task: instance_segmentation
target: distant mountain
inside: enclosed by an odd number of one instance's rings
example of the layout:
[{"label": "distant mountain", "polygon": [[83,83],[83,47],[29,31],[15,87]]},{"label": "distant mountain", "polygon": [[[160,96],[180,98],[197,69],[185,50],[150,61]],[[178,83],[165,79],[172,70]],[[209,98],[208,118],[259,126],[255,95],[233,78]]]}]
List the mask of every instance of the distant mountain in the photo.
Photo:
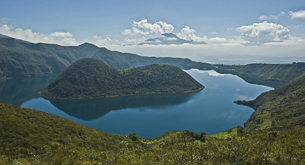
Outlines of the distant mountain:
[{"label": "distant mountain", "polygon": [[35,44],[3,36],[5,37],[0,37],[0,79],[4,78],[39,75],[54,73],[59,73],[76,61],[83,58],[93,58],[101,61],[113,68],[122,69],[134,66],[142,66],[150,64],[167,64],[176,66],[185,69],[195,68],[200,69],[211,69],[215,67],[207,63],[195,62],[188,59],[174,58],[168,58],[146,57],[128,53],[123,53],[115,51],[111,51],[105,48],[100,48],[88,42],[78,46],[61,46],[53,44],[45,44],[41,43]]},{"label": "distant mountain", "polygon": [[159,37],[152,39],[145,40],[144,42],[137,44],[140,45],[146,45],[144,44],[151,45],[179,45],[187,43],[190,44],[208,44],[205,42],[200,42],[188,41],[180,38],[174,34],[172,33],[165,33],[160,36],[162,37]]},{"label": "distant mountain", "polygon": [[291,127],[298,126],[305,126],[305,73],[303,75],[284,85],[268,92],[263,93],[254,100],[250,101],[236,101],[236,103],[246,105],[254,108],[255,112],[251,116],[245,124],[245,131],[250,132],[257,131],[265,129],[274,130],[290,129]]},{"label": "distant mountain", "polygon": [[46,88],[39,92],[39,96],[49,99],[77,99],[94,98],[113,97],[133,95],[146,94],[173,93],[187,93],[196,92],[205,88],[189,75],[185,72],[178,68],[173,66],[160,64],[156,64],[140,67],[134,67],[127,69],[115,69],[111,68],[104,63],[98,60],[87,58],[77,61],[66,69],[51,82]]},{"label": "distant mountain", "polygon": [[232,66],[224,65],[214,65],[218,68],[215,70],[221,73],[229,73],[237,75],[242,78],[246,81],[250,83],[261,84],[269,86],[276,88],[289,82],[300,76],[305,73],[305,63],[295,63],[291,64],[259,64],[237,65]]}]

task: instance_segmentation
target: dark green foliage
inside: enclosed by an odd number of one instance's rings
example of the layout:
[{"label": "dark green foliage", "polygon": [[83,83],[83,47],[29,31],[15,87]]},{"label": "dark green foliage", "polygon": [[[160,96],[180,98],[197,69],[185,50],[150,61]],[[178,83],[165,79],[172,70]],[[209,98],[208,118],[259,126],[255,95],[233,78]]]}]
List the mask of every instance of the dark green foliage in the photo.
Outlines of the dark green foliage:
[{"label": "dark green foliage", "polygon": [[129,134],[128,137],[133,141],[139,140],[138,139],[138,135],[135,133],[131,134]]},{"label": "dark green foliage", "polygon": [[162,64],[154,64],[146,66],[129,68],[130,69],[119,70],[111,68],[102,62],[94,59],[81,59],[70,66],[58,76],[43,90],[38,94],[42,97],[49,99],[76,99],[91,98],[112,97],[145,94],[172,93],[184,93],[195,92],[203,89],[203,86],[185,72],[176,67]]},{"label": "dark green foliage", "polygon": [[252,107],[256,110],[251,116],[245,124],[245,131],[249,132],[256,131],[264,129],[278,130],[285,129],[289,129],[295,126],[305,126],[305,73],[303,75],[288,83],[280,87],[270,91],[264,93],[259,96],[254,100],[250,101],[238,101],[238,102]]},{"label": "dark green foliage", "polygon": [[[252,135],[246,135],[240,136],[236,134],[224,139],[220,138],[216,135],[212,136],[206,136],[205,133],[196,133],[189,131],[176,131],[168,132],[164,135],[153,140],[140,138],[135,134],[131,134],[127,136],[109,134],[81,125],[67,119],[35,110],[22,108],[16,106],[4,104],[0,104],[0,164],[33,164],[37,165],[66,164],[281,164],[302,164],[305,160],[305,131],[303,127],[295,127],[289,130],[275,131],[268,131],[264,130]],[[232,132],[239,131],[240,127],[229,130]],[[202,141],[203,136],[205,140]]]}]

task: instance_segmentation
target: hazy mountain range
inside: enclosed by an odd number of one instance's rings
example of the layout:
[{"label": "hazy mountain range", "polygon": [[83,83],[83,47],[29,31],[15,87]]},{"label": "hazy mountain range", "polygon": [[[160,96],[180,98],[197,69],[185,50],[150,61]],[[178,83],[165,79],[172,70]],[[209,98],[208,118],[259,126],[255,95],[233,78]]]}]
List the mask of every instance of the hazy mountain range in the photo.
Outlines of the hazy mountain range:
[{"label": "hazy mountain range", "polygon": [[151,45],[173,45],[190,44],[208,44],[205,42],[198,42],[185,40],[180,38],[176,35],[172,33],[165,33],[161,35],[161,37],[154,38],[152,39],[148,39],[143,42],[138,44],[139,45],[146,45],[144,44]]}]

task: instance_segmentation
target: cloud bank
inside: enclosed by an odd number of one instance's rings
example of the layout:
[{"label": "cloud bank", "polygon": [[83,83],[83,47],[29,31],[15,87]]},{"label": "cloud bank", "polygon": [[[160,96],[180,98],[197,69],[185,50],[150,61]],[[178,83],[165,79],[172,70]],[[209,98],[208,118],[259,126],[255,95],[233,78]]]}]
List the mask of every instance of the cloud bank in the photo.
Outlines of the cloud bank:
[{"label": "cloud bank", "polygon": [[132,28],[130,29],[126,29],[120,33],[124,34],[122,35],[132,35],[139,34],[146,35],[153,34],[153,35],[165,33],[171,33],[174,29],[174,27],[172,25],[162,21],[157,22],[153,24],[147,22],[147,19],[143,19],[139,22],[133,21]]},{"label": "cloud bank", "polygon": [[48,35],[45,35],[40,33],[36,33],[29,29],[24,30],[20,28],[15,29],[11,26],[6,25],[8,24],[3,24],[5,25],[0,26],[0,34],[19,39],[35,43],[46,43],[64,45],[70,46],[74,45],[78,45],[78,44],[73,36],[74,35],[69,32],[54,32]]}]

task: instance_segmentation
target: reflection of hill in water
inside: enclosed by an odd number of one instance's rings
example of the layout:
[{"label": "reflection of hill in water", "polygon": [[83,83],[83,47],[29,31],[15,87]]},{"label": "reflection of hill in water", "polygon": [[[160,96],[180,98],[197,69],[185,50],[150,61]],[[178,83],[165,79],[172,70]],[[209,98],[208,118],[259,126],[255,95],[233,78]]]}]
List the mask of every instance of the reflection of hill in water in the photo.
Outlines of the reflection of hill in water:
[{"label": "reflection of hill in water", "polygon": [[90,99],[80,100],[49,100],[54,106],[68,114],[68,115],[76,117],[83,120],[92,120],[97,119],[108,113],[109,111],[114,110],[118,110],[128,108],[133,108],[150,107],[154,106],[155,107],[160,107],[178,105],[182,103],[186,102],[191,98],[194,93],[190,93],[186,94],[169,94],[147,95],[133,96],[113,98]]},{"label": "reflection of hill in water", "polygon": [[40,91],[48,85],[52,79],[56,77],[57,74],[51,74],[53,75],[38,76],[28,77],[16,78],[12,79],[4,80],[0,82],[0,102],[3,103],[11,104],[15,105],[20,106],[25,102],[31,99],[39,97],[38,96],[38,92]]}]

